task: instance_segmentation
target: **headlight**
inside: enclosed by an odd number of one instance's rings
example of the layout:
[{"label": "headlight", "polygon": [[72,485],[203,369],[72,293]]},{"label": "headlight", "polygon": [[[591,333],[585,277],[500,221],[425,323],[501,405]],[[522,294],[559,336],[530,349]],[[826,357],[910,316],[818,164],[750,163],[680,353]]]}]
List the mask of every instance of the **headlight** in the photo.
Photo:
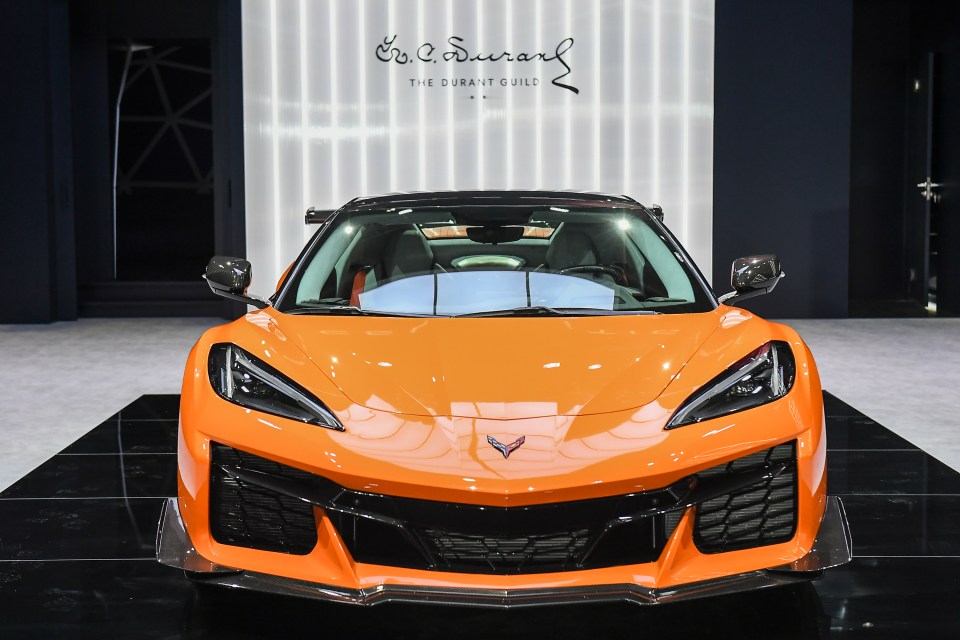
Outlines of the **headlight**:
[{"label": "headlight", "polygon": [[208,363],[209,378],[214,389],[222,398],[243,407],[341,431],[345,428],[322,402],[305,389],[266,363],[236,345],[223,343],[212,346]]},{"label": "headlight", "polygon": [[772,341],[758,348],[702,387],[681,405],[664,428],[670,429],[764,405],[786,395],[793,386],[796,370],[795,361],[788,342]]}]

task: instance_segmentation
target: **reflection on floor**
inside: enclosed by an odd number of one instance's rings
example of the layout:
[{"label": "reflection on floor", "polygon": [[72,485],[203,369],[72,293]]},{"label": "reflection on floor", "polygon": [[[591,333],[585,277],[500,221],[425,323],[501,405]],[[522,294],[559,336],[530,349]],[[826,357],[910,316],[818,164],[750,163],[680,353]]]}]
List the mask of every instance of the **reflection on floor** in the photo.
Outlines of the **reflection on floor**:
[{"label": "reflection on floor", "polygon": [[447,638],[630,637],[811,638],[827,636],[914,637],[960,637],[960,475],[836,398],[825,393],[829,444],[829,493],[843,496],[853,535],[855,560],[815,583],[654,607],[604,605],[504,611],[400,605],[363,609],[267,595],[196,588],[177,571],[157,564],[153,558],[155,532],[163,498],[175,494],[177,396],[144,396],[107,420],[0,494],[0,638],[168,637],[251,638],[321,636],[334,637]]}]

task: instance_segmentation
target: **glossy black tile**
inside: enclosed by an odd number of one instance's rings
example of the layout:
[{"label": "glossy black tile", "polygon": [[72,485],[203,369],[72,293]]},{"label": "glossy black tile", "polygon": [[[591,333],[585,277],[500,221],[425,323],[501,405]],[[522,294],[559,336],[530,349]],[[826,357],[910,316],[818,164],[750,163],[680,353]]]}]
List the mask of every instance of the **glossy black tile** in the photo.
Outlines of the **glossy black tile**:
[{"label": "glossy black tile", "polygon": [[155,551],[155,539],[163,499],[131,498],[127,500],[117,499],[28,499],[0,501],[0,560],[62,559],[69,558],[153,558]]},{"label": "glossy black tile", "polygon": [[[18,638],[46,638],[59,633],[73,637],[301,638],[314,636],[359,638],[482,639],[671,637],[676,638],[750,638],[776,620],[778,638],[818,638],[829,629],[830,621],[823,613],[812,585],[767,590],[686,603],[647,608],[626,604],[589,605],[505,611],[401,605],[383,605],[370,609],[212,587],[198,588],[185,580],[181,572],[149,562],[0,563],[0,582],[17,586],[1,605],[3,629]],[[705,620],[723,621],[718,624],[704,624]]]},{"label": "glossy black tile", "polygon": [[865,417],[863,413],[846,403],[827,391],[823,391],[824,407],[824,412],[827,417]]},{"label": "glossy black tile", "polygon": [[823,579],[814,583],[822,609],[830,618],[830,637],[897,638],[960,638],[960,612],[956,605],[960,592],[960,558],[855,558],[849,565],[827,572]]},{"label": "glossy black tile", "polygon": [[1,499],[26,498],[166,497],[176,495],[177,462],[174,454],[79,454],[75,455],[56,455],[0,494]]},{"label": "glossy black tile", "polygon": [[[225,637],[283,637],[302,635],[305,624],[319,616],[332,622],[327,630],[338,635],[351,634],[361,637],[500,639],[559,638],[747,638],[755,636],[758,629],[769,628],[771,618],[778,619],[778,638],[819,638],[829,629],[829,620],[819,612],[815,591],[810,584],[654,607],[642,607],[626,603],[509,610],[505,611],[404,605],[384,605],[368,611],[279,598],[265,602],[252,593],[237,594],[211,591],[205,595],[204,612],[229,610],[236,613],[225,623],[208,618]],[[257,606],[269,606],[274,616],[271,621],[256,613]],[[722,625],[705,625],[704,620],[722,620]]]},{"label": "glossy black tile", "polygon": [[843,497],[843,503],[847,513],[853,542],[854,556],[960,556],[960,496],[911,496],[899,495],[877,496],[852,495]]},{"label": "glossy black tile", "polygon": [[860,558],[813,583],[649,608],[626,605],[587,605],[558,608],[500,611],[396,605],[364,609],[268,595],[193,586],[180,572],[146,561],[0,562],[0,584],[5,592],[0,608],[0,628],[8,638],[47,638],[51,637],[238,638],[306,637],[322,628],[324,635],[353,637],[526,639],[531,638],[665,637],[676,638],[794,638],[846,637],[896,638],[960,636],[960,618],[955,605],[960,588],[960,559],[910,558]]},{"label": "glossy black tile", "polygon": [[121,420],[151,420],[155,419],[172,420],[178,420],[179,414],[179,395],[144,395],[122,409],[120,413]]},{"label": "glossy black tile", "polygon": [[921,450],[900,450],[844,451],[828,451],[828,493],[835,495],[866,494],[955,494],[960,496],[960,474]]},{"label": "glossy black tile", "polygon": [[194,590],[178,571],[166,571],[154,561],[137,561],[0,562],[0,587],[4,596],[0,605],[0,636],[10,638],[176,638],[185,627],[183,617],[190,615],[192,600],[197,599]]},{"label": "glossy black tile", "polygon": [[851,417],[826,417],[828,449],[919,449],[914,445],[885,427],[863,416]]},{"label": "glossy black tile", "polygon": [[121,420],[117,418],[104,422],[61,451],[63,453],[176,453],[178,421],[174,420]]}]

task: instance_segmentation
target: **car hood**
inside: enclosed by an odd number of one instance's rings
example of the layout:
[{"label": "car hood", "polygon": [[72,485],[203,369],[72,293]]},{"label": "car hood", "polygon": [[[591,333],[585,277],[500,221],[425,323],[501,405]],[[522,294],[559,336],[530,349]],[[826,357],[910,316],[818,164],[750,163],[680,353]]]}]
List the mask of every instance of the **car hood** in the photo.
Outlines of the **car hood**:
[{"label": "car hood", "polygon": [[693,314],[512,318],[417,318],[296,315],[276,314],[276,325],[351,402],[366,408],[400,414],[505,420],[608,413],[642,406],[657,398],[718,326],[721,316],[717,311]]}]

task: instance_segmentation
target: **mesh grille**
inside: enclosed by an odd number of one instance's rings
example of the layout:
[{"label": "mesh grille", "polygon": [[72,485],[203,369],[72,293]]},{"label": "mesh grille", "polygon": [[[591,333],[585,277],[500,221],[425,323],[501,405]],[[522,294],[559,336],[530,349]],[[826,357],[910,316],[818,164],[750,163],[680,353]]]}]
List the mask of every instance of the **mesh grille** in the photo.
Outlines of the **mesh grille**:
[{"label": "mesh grille", "polygon": [[423,531],[422,535],[441,564],[451,567],[487,567],[494,572],[521,572],[527,569],[545,566],[561,568],[582,558],[592,533],[587,529],[541,535],[506,537],[468,535],[428,529]]},{"label": "mesh grille", "polygon": [[280,477],[299,480],[312,478],[309,473],[255,456],[215,443],[211,443],[212,457],[211,466],[210,517],[211,533],[216,541],[223,544],[294,554],[308,554],[317,544],[316,524],[311,504],[235,478],[223,471],[222,466],[237,467],[241,469],[259,471]]},{"label": "mesh grille", "polygon": [[701,480],[734,476],[739,473],[786,464],[786,468],[779,475],[700,503],[697,507],[694,540],[699,550],[706,553],[715,553],[785,542],[793,538],[796,528],[797,498],[797,472],[795,442],[790,442],[744,457],[697,474]]},{"label": "mesh grille", "polygon": [[677,509],[678,510],[671,511],[664,514],[665,522],[665,529],[672,533],[678,525],[680,520],[684,514],[685,510]]},{"label": "mesh grille", "polygon": [[482,507],[381,496],[382,502],[364,504],[366,512],[388,513],[404,522],[407,535],[401,535],[396,526],[347,513],[330,514],[355,562],[466,573],[503,574],[522,574],[564,571],[653,562],[658,558],[678,519],[661,514],[638,518],[607,529],[610,521],[635,511],[640,502],[649,500],[649,494],[626,496],[515,508]]}]

